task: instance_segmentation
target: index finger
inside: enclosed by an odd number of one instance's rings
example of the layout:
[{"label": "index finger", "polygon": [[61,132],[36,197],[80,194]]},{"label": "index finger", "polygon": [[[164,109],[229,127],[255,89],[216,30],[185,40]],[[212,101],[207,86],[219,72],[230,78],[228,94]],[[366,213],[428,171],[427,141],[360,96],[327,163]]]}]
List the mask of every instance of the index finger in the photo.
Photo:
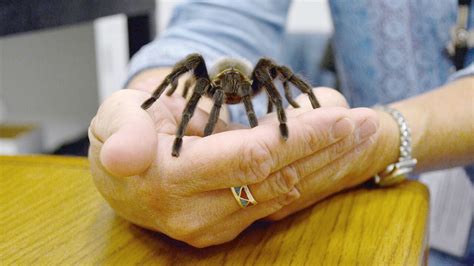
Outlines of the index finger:
[{"label": "index finger", "polygon": [[354,123],[351,117],[351,110],[340,107],[327,107],[313,110],[288,119],[288,125],[290,133],[287,141],[282,140],[278,128],[278,122],[261,125],[252,129],[237,130],[225,132],[198,139],[183,145],[184,148],[179,159],[175,161],[185,172],[194,174],[184,177],[198,191],[205,191],[257,183],[262,181],[272,173],[297,160],[312,154],[334,143],[344,137],[351,134],[354,129]]}]

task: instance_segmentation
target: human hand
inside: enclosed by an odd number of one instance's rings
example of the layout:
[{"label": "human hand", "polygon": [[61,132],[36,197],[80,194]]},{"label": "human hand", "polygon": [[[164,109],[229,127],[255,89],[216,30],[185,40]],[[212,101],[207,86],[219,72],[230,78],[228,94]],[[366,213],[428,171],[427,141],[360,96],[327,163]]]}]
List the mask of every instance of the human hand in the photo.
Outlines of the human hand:
[{"label": "human hand", "polygon": [[[101,106],[89,129],[91,147],[89,156],[94,180],[99,190],[118,214],[138,225],[162,232],[172,237],[198,247],[213,245],[231,240],[254,221],[274,213],[300,196],[294,186],[299,180],[298,174],[291,164],[303,158],[310,157],[352,132],[355,118],[365,116],[344,108],[328,108],[324,111],[316,110],[302,114],[294,114],[289,117],[290,138],[285,142],[280,137],[276,120],[252,129],[225,130],[236,127],[219,122],[216,128],[217,134],[202,138],[202,128],[208,117],[206,112],[198,109],[189,124],[180,158],[172,157],[170,153],[175,131],[185,102],[179,97],[163,97],[146,112],[140,108],[141,103],[149,97],[149,93],[133,90],[123,90],[116,93]],[[259,204],[241,210],[229,188],[247,184]]]},{"label": "human hand", "polygon": [[[302,195],[297,199],[266,218],[273,220],[278,220],[307,207],[329,196],[362,183],[388,165],[387,161],[393,160],[393,152],[385,152],[385,150],[397,150],[398,128],[392,118],[385,114],[366,108],[358,108],[350,109],[346,99],[338,92],[329,88],[317,88],[313,90],[321,105],[321,110],[337,106],[344,108],[353,113],[354,129],[352,133],[320,151],[310,157],[301,159],[291,165],[299,177],[299,182],[294,186]],[[295,101],[302,107],[291,111],[299,113],[312,112],[311,106],[304,95],[300,95]],[[267,122],[267,117],[263,122]]]}]

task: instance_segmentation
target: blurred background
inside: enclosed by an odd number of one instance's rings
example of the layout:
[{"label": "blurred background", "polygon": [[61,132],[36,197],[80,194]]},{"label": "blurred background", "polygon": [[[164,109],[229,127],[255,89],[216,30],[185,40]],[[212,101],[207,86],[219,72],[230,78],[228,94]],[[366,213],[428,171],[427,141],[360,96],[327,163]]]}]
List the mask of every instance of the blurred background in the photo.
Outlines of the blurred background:
[{"label": "blurred background", "polygon": [[[89,123],[101,102],[115,91],[121,89],[126,78],[128,60],[138,49],[165,29],[174,7],[181,0],[105,0],[101,1],[93,0],[61,1],[57,0],[1,0],[0,5],[0,154],[37,153],[48,153],[78,155],[86,155],[88,145],[86,135]],[[293,35],[290,41],[299,43],[291,46],[294,51],[287,51],[289,60],[307,59],[307,55],[298,55],[299,47],[311,44],[314,48],[314,53],[309,57],[316,62],[320,61],[328,38],[332,31],[332,27],[327,0],[297,0],[292,4],[287,26],[288,34]],[[318,71],[316,63],[313,69],[294,69],[300,72]]]}]

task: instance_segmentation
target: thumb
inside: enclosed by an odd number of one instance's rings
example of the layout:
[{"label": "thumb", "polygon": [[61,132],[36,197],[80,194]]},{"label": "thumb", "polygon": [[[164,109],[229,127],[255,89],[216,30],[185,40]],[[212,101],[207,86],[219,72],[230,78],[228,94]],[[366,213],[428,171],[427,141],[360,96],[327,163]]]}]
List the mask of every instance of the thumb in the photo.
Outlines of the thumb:
[{"label": "thumb", "polygon": [[134,90],[121,90],[113,95],[102,104],[96,116],[93,120],[90,127],[91,150],[99,149],[98,158],[96,158],[105,169],[113,175],[122,177],[140,174],[146,170],[155,159],[157,144],[157,135],[153,121],[146,111],[140,108],[141,103],[150,96],[147,93]]}]

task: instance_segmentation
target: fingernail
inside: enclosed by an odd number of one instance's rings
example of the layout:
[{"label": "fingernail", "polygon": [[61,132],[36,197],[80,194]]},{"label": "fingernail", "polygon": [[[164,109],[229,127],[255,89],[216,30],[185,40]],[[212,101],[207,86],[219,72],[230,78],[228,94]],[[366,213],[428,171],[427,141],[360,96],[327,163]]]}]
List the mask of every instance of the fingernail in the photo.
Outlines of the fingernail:
[{"label": "fingernail", "polygon": [[335,139],[339,139],[345,137],[349,135],[353,132],[354,128],[354,125],[352,121],[348,118],[343,118],[339,120],[332,126],[331,133],[332,131],[332,137]]},{"label": "fingernail", "polygon": [[373,120],[368,119],[366,120],[365,120],[359,128],[359,139],[363,139],[369,137],[369,136],[374,134],[377,130],[377,126]]}]

